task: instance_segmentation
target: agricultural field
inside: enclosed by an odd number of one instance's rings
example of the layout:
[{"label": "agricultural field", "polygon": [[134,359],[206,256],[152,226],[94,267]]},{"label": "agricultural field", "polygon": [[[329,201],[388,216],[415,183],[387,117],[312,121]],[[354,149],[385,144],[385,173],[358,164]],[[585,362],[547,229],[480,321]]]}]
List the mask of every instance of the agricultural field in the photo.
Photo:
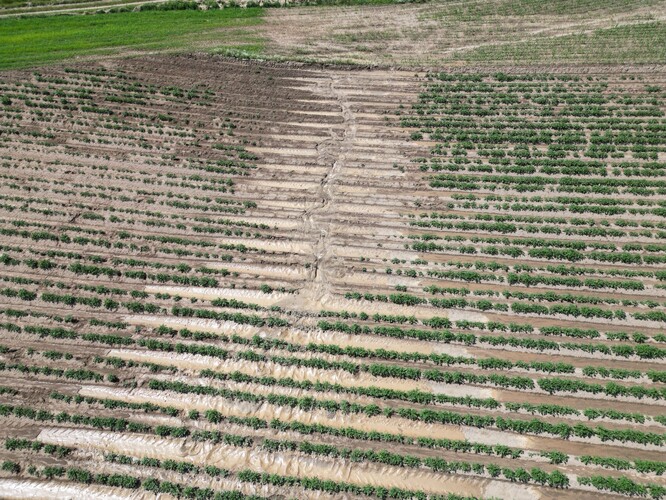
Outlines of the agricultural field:
[{"label": "agricultural field", "polygon": [[[601,10],[597,0],[495,2],[350,2],[345,6],[162,10],[0,19],[0,77],[0,498],[97,499],[401,499],[406,500],[666,498],[666,69],[663,64],[663,2],[612,0]],[[6,2],[5,7],[35,9],[67,4]]]},{"label": "agricultural field", "polygon": [[0,259],[2,351],[2,474],[0,495],[127,497],[163,494],[185,498],[304,497],[455,498],[591,498],[619,493],[658,498],[664,496],[666,273],[664,80],[651,74],[589,75],[431,72],[335,71],[238,62],[207,56],[151,58],[2,74]]},{"label": "agricultural field", "polygon": [[553,64],[584,65],[653,63],[662,66],[666,60],[666,3],[659,0],[557,0],[549,2],[538,0],[469,0],[464,2],[442,1],[379,5],[353,5],[337,8],[306,7],[285,9],[267,9],[261,31],[266,39],[263,54],[295,59],[399,67],[430,68],[475,66],[479,64],[522,65],[544,65],[547,72]]},{"label": "agricultural field", "polygon": [[666,56],[666,3],[662,0],[469,0],[462,2],[445,0],[77,0],[0,0],[0,70],[36,67],[75,59],[94,61],[98,59],[180,52],[208,53],[275,61],[390,68],[438,69],[497,65],[496,72],[508,67],[542,65],[542,72],[552,71],[553,65],[654,65],[658,71],[664,71]]}]

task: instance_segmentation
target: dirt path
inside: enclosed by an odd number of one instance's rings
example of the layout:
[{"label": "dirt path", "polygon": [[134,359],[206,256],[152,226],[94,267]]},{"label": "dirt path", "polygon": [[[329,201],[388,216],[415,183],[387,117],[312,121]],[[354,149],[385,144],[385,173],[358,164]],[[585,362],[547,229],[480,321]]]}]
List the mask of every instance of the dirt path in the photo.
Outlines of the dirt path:
[{"label": "dirt path", "polygon": [[18,12],[6,13],[0,13],[0,19],[5,18],[10,18],[22,16],[31,16],[40,15],[38,16],[51,15],[68,14],[79,13],[117,8],[134,7],[149,4],[164,3],[168,0],[145,0],[133,2],[116,2],[107,4],[101,3],[97,3],[91,6],[87,6],[64,8],[58,8],[63,5],[55,6],[46,6],[52,9],[40,9],[22,10]]}]

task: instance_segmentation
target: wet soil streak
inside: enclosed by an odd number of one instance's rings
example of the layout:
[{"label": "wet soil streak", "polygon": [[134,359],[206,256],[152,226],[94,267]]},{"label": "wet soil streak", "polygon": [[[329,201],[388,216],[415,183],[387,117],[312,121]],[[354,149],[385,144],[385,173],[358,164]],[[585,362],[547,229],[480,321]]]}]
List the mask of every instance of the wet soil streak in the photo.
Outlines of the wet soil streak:
[{"label": "wet soil streak", "polygon": [[342,79],[332,76],[328,82],[318,82],[314,90],[317,94],[334,99],[338,102],[342,115],[344,128],[341,138],[334,130],[330,131],[330,138],[316,145],[318,155],[317,164],[331,166],[322,180],[317,192],[319,201],[314,207],[306,210],[303,215],[303,229],[315,242],[313,260],[308,282],[303,290],[303,294],[305,299],[314,303],[318,306],[326,301],[329,296],[331,279],[334,272],[334,265],[335,253],[330,242],[331,230],[332,226],[330,216],[334,213],[335,198],[334,185],[345,165],[348,156],[352,151],[356,135],[356,121],[345,92],[336,87]]}]

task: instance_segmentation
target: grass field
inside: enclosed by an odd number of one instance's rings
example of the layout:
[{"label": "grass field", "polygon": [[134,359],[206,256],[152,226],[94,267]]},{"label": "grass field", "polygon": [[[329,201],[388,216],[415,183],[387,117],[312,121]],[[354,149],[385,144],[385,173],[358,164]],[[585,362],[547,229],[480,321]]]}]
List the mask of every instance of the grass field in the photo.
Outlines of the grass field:
[{"label": "grass field", "polygon": [[206,11],[163,11],[131,12],[97,15],[38,17],[0,20],[0,69],[35,66],[82,56],[119,54],[125,51],[154,51],[216,49],[230,46],[252,52],[260,50],[262,43],[256,32],[247,29],[260,24],[263,11],[259,8],[241,9],[240,8]]}]

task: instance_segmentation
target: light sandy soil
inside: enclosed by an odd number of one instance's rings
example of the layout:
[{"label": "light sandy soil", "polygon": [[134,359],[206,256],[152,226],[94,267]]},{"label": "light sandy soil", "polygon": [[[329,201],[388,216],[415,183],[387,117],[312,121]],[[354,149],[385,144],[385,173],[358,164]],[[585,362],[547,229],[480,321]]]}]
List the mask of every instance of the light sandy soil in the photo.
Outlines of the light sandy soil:
[{"label": "light sandy soil", "polygon": [[141,491],[134,493],[128,493],[125,489],[100,486],[83,486],[68,484],[51,483],[42,481],[26,480],[19,480],[4,478],[0,478],[0,495],[7,499],[28,499],[43,500],[48,499],[69,500],[75,498],[94,498],[102,500],[151,500],[158,497],[150,492]]},{"label": "light sandy soil", "polygon": [[134,454],[136,449],[141,449],[142,455],[161,459],[184,460],[198,465],[211,464],[222,468],[234,470],[248,469],[298,477],[318,477],[332,480],[392,487],[406,487],[412,489],[422,489],[430,493],[439,494],[451,493],[462,489],[476,491],[475,495],[485,495],[489,492],[499,491],[510,492],[514,498],[522,499],[539,498],[538,489],[514,485],[497,485],[495,481],[485,481],[486,485],[481,489],[465,478],[454,478],[422,471],[406,471],[401,468],[363,464],[353,464],[341,460],[319,459],[279,452],[268,453],[255,450],[249,450],[221,444],[213,445],[207,443],[195,444],[182,441],[167,442],[158,438],[139,438],[132,436],[125,436],[119,439],[115,434],[95,431],[86,431],[50,430],[46,429],[39,437],[45,442],[64,445],[76,444],[83,447],[94,447],[124,454]]}]

